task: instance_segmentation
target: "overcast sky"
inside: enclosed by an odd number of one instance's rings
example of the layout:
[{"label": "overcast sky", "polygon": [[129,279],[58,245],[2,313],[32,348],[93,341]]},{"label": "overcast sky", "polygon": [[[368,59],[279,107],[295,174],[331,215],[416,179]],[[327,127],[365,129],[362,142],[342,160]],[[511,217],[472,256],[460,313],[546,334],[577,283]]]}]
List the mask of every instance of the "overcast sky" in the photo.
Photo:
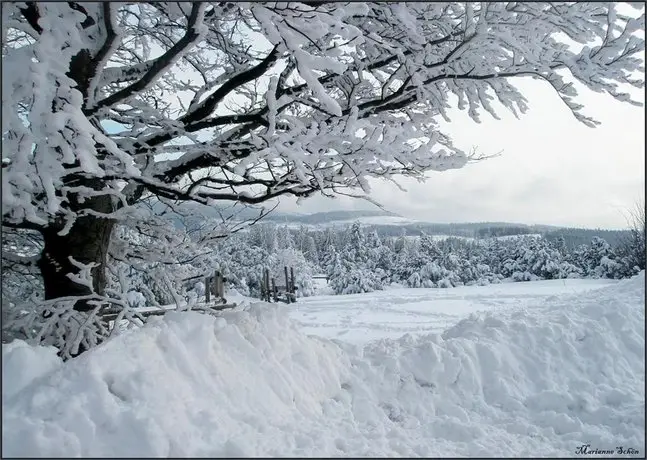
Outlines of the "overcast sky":
[{"label": "overcast sky", "polygon": [[[479,125],[462,112],[452,112],[450,124],[443,123],[443,129],[453,137],[455,145],[467,151],[473,146],[486,155],[502,151],[501,156],[468,165],[462,169],[430,173],[425,184],[405,178],[398,182],[408,191],[402,192],[393,184],[377,180],[372,182],[372,196],[388,210],[408,218],[437,222],[457,222],[502,221],[533,224],[537,223],[595,228],[625,228],[627,212],[640,200],[644,201],[645,177],[645,117],[644,108],[618,102],[609,96],[584,90],[581,101],[586,105],[586,114],[603,123],[596,128],[589,128],[577,121],[548,84],[524,78],[518,85],[528,100],[529,111],[519,119],[503,109],[498,111],[501,120],[495,120],[485,112]],[[317,196],[302,201],[299,206],[294,199],[282,198],[278,209],[303,213],[347,209],[378,209],[364,201],[343,197],[333,199]],[[644,91],[633,93],[644,101]]]}]

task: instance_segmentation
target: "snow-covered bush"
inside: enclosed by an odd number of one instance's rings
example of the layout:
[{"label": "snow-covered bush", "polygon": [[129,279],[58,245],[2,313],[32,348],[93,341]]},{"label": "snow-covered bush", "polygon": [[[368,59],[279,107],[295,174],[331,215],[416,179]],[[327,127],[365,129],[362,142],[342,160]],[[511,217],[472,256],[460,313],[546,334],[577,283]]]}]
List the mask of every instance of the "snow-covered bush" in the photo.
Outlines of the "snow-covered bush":
[{"label": "snow-covered bush", "polygon": [[333,272],[329,280],[329,285],[336,294],[351,294],[371,292],[377,290],[383,290],[382,280],[373,272],[368,270],[356,267],[348,267],[338,271]]},{"label": "snow-covered bush", "polygon": [[453,283],[448,279],[441,279],[437,284],[438,287],[441,288],[448,288],[455,287]]},{"label": "snow-covered bush", "polygon": [[[407,286],[410,287],[414,288],[418,288],[422,286],[422,283],[420,274],[416,272],[411,275],[410,276],[407,280]],[[433,285],[428,285],[428,287],[433,287]]]},{"label": "snow-covered bush", "polygon": [[517,271],[512,274],[511,279],[518,282],[529,281],[535,281],[540,279],[539,277],[527,271],[522,272],[518,271]]},{"label": "snow-covered bush", "polygon": [[612,279],[618,277],[618,273],[622,270],[622,265],[609,257],[610,256],[603,256],[600,260],[599,264],[594,268],[593,274],[598,278],[610,278]]}]

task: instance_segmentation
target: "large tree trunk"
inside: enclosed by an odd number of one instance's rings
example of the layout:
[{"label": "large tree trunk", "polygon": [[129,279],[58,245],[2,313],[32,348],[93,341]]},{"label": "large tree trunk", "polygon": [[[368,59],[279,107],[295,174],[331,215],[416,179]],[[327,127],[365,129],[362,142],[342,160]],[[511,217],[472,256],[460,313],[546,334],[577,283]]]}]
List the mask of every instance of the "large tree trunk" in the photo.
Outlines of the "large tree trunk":
[{"label": "large tree trunk", "polygon": [[[39,263],[45,290],[45,300],[54,299],[70,296],[84,296],[92,293],[103,294],[106,286],[106,271],[107,257],[111,234],[115,223],[111,220],[90,216],[86,216],[77,219],[70,231],[65,235],[58,235],[58,229],[51,227],[43,232],[44,246]],[[91,263],[97,264],[91,271],[93,290],[88,286],[74,282],[68,275],[78,273],[79,269],[70,262],[70,256],[76,261],[86,264]],[[97,306],[89,304],[87,300],[82,299],[75,302],[74,309],[78,311],[90,311]],[[78,356],[89,348],[81,341],[78,349],[71,353],[71,357]],[[58,355],[66,359],[62,348]],[[102,320],[103,325],[107,329],[108,323]],[[45,313],[44,317],[48,317],[51,313]],[[64,338],[69,333],[65,331]]]},{"label": "large tree trunk", "polygon": [[[52,224],[42,231],[44,243],[44,247],[38,264],[43,278],[46,300],[70,296],[84,296],[92,293],[103,295],[107,282],[106,274],[107,256],[115,221],[95,215],[85,215],[77,218],[67,234],[60,235],[61,231],[64,227],[64,222],[59,221],[56,225]],[[114,204],[112,198],[108,195],[102,195],[89,198],[80,203],[74,200],[70,203],[74,212],[78,212],[82,209],[91,210],[99,214],[108,215],[114,211]],[[93,290],[86,285],[80,284],[72,280],[68,275],[79,273],[79,269],[72,264],[70,258],[84,264],[93,263],[97,265],[91,270]],[[99,180],[84,181],[84,185],[96,189],[100,189],[101,184]],[[80,302],[74,307],[79,310],[84,310],[88,308],[84,302]]]},{"label": "large tree trunk", "polygon": [[[43,278],[45,293],[45,299],[52,299],[69,296],[82,296],[91,294],[89,287],[75,282],[67,275],[71,273],[75,274],[80,271],[70,262],[70,257],[77,261],[85,264],[92,263],[98,264],[91,270],[93,281],[93,289],[96,294],[103,294],[106,286],[106,267],[109,244],[114,224],[112,220],[104,219],[91,216],[86,216],[77,219],[70,231],[65,235],[59,235],[59,228],[49,228],[43,232],[44,246],[39,262],[39,266]],[[79,304],[79,310],[84,308]]]}]

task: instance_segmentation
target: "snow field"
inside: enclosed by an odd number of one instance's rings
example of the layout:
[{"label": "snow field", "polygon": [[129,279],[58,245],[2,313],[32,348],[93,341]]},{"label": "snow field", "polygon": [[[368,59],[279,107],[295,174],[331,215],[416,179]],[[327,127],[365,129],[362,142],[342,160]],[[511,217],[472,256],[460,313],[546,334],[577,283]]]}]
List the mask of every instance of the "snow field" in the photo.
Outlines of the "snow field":
[{"label": "snow field", "polygon": [[578,446],[588,443],[598,449],[635,448],[644,456],[645,411],[644,400],[644,271],[638,277],[590,292],[565,294],[520,302],[520,307],[474,314],[440,334],[406,335],[397,340],[383,339],[361,345],[308,336],[289,317],[289,307],[258,303],[243,311],[224,312],[219,319],[192,312],[166,314],[138,330],[128,332],[63,365],[51,349],[16,342],[3,346],[3,456],[103,457],[184,456],[489,456],[573,457]]},{"label": "snow field", "polygon": [[[397,339],[407,333],[418,335],[431,332],[442,332],[470,314],[485,311],[499,311],[503,309],[525,307],[534,308],[557,295],[579,293],[616,284],[617,280],[601,279],[565,279],[528,282],[493,284],[482,286],[465,286],[447,289],[395,288],[361,294],[341,295],[323,295],[301,298],[291,308],[291,317],[301,325],[304,332],[328,338],[333,338],[356,344],[364,344],[372,340],[386,338]],[[317,292],[326,293],[328,289],[324,280],[316,280],[324,283],[316,286]]]}]

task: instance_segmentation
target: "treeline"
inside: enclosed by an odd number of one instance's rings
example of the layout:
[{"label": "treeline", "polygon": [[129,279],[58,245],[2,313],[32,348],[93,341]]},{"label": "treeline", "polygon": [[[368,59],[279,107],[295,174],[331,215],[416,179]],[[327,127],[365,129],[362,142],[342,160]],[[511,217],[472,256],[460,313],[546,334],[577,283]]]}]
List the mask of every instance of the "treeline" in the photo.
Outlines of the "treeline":
[{"label": "treeline", "polygon": [[[610,230],[560,227],[541,225],[530,225],[506,223],[486,223],[455,223],[451,224],[433,223],[407,223],[398,225],[380,224],[366,224],[363,228],[365,232],[376,231],[382,238],[399,236],[403,231],[412,236],[435,235],[456,236],[481,239],[493,237],[538,234],[549,240],[554,241],[562,237],[566,245],[571,249],[584,244],[589,244],[595,236],[602,238],[614,249],[630,236],[630,230]],[[346,228],[347,224],[337,224],[333,226],[340,229]]]},{"label": "treeline", "polygon": [[257,296],[260,285],[260,275],[263,267],[267,265],[276,272],[284,265],[294,266],[300,295],[313,294],[312,274],[318,272],[327,274],[331,288],[338,294],[358,293],[379,290],[394,283],[409,287],[445,288],[465,285],[498,283],[505,279],[520,281],[582,277],[619,279],[632,276],[645,267],[644,254],[636,256],[630,240],[614,249],[602,238],[595,236],[587,243],[570,249],[563,236],[547,239],[536,235],[522,235],[510,238],[493,237],[478,239],[451,237],[439,239],[423,233],[418,238],[401,234],[397,237],[381,236],[375,231],[368,231],[357,222],[344,228],[328,228],[324,230],[314,230],[303,227],[296,230],[270,224],[255,225],[248,233],[235,235],[222,243],[219,248],[218,264],[226,273],[231,284],[244,294]]},{"label": "treeline", "polygon": [[[269,223],[258,224],[223,239],[212,239],[206,220],[205,230],[165,229],[163,233],[152,234],[120,226],[110,247],[108,273],[108,291],[125,297],[130,305],[164,305],[199,301],[204,295],[203,277],[217,269],[228,279],[227,285],[248,296],[259,298],[262,272],[267,267],[275,279],[282,279],[284,266],[294,267],[298,296],[307,296],[315,294],[313,275],[323,272],[328,277],[330,288],[337,294],[361,293],[382,289],[395,283],[408,287],[446,288],[465,285],[498,283],[506,279],[517,281],[586,277],[619,279],[632,276],[645,267],[645,233],[634,229],[617,247],[611,247],[605,239],[595,236],[586,244],[570,247],[563,236],[548,239],[537,235],[490,237],[478,239],[456,237],[440,238],[421,232],[419,236],[406,234],[402,227],[398,236],[384,235],[358,224],[316,230],[306,226],[296,229]],[[42,280],[32,264],[12,263],[12,259],[3,257],[3,315],[13,308],[42,299],[43,287]],[[43,244],[33,235],[18,231],[3,240],[4,253],[13,252],[36,261]]]}]

